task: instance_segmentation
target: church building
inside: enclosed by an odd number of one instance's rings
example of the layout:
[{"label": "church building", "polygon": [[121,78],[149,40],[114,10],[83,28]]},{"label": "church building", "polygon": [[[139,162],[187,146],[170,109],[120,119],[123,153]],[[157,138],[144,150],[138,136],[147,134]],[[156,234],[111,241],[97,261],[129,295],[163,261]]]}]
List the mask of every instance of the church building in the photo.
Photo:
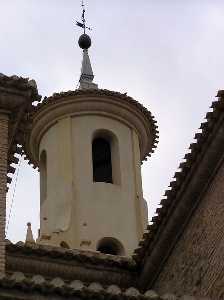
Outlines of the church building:
[{"label": "church building", "polygon": [[[126,94],[99,88],[95,82],[88,51],[91,45],[91,38],[86,34],[85,11],[83,9],[82,22],[77,24],[85,30],[78,40],[83,53],[82,67],[78,89],[54,94],[43,99],[38,93],[36,82],[14,75],[10,77],[0,73],[0,299],[29,300],[91,300],[213,300],[224,299],[224,120],[224,91],[220,90],[210,112],[206,116],[207,121],[201,124],[201,132],[195,135],[196,142],[190,145],[190,150],[177,171],[149,226],[147,204],[143,197],[141,174],[141,165],[155,149],[158,141],[158,129],[153,115],[139,102]],[[15,244],[5,239],[6,193],[18,164],[17,154],[24,156],[33,167],[39,169],[40,179],[40,227],[37,240],[34,240],[30,223],[28,223],[26,240]]]}]

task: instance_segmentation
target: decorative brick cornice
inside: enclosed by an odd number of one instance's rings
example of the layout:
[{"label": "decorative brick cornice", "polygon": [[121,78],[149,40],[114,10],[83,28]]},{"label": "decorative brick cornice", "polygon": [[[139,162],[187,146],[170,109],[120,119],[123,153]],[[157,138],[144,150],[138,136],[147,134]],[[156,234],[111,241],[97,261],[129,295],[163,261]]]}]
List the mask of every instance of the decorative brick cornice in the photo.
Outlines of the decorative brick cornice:
[{"label": "decorative brick cornice", "polygon": [[122,287],[136,286],[138,272],[137,272],[136,263],[130,258],[103,254],[95,251],[89,251],[48,246],[21,242],[14,244],[6,240],[6,268],[7,272],[22,272],[29,275],[37,273],[48,278],[60,277],[66,280],[80,280],[88,282],[99,282],[102,284],[117,284]]},{"label": "decorative brick cornice", "polygon": [[[10,93],[12,93],[16,95],[26,95],[29,99],[31,104],[35,101],[40,101],[41,97],[38,93],[38,92],[35,81],[28,78],[19,77],[15,75],[11,76],[7,76],[1,73],[0,74],[0,91],[4,91],[5,94]],[[17,103],[13,103],[10,101],[5,101],[3,104],[3,101],[0,101],[0,109],[4,104],[4,108],[10,110],[15,107],[17,107]]]},{"label": "decorative brick cornice", "polygon": [[[154,269],[160,270],[161,265],[173,246],[173,243],[180,233],[193,211],[197,203],[200,199],[200,195],[209,183],[210,178],[215,171],[216,167],[223,155],[223,150],[224,138],[222,133],[224,124],[224,91],[218,91],[219,100],[213,102],[211,107],[213,111],[207,113],[206,117],[207,121],[201,124],[201,132],[195,134],[195,138],[196,142],[191,144],[189,148],[190,152],[185,155],[184,160],[179,167],[180,171],[175,173],[174,180],[170,184],[170,188],[165,193],[165,197],[161,200],[160,207],[156,210],[157,215],[152,218],[152,222],[148,226],[147,230],[134,253],[133,257],[137,263],[142,265],[143,271],[142,283],[146,286],[150,286],[150,282],[155,277]],[[146,267],[151,270],[151,275],[147,275]],[[152,267],[148,268],[149,264]]]},{"label": "decorative brick cornice", "polygon": [[22,152],[22,148],[17,145],[22,145],[23,141],[23,137],[27,129],[28,123],[26,122],[29,114],[33,108],[33,103],[40,101],[41,96],[38,93],[35,81],[20,77],[14,75],[10,77],[0,73],[0,111],[7,113],[9,117],[8,134],[8,153],[7,172],[8,174],[7,179],[7,183],[10,184],[12,179],[9,175],[15,173],[15,168],[12,164],[18,164],[18,157],[14,156],[16,154],[20,155]]},{"label": "decorative brick cornice", "polygon": [[131,270],[135,271],[137,267],[135,262],[132,258],[121,256],[117,256],[104,254],[99,252],[79,250],[80,249],[67,249],[63,248],[44,245],[34,244],[28,244],[21,242],[14,244],[7,240],[6,241],[6,250],[8,254],[23,254],[27,255],[34,256],[53,258],[57,258],[57,260],[65,261],[69,261],[74,260],[78,262],[89,264],[98,265],[121,268],[124,270]]},{"label": "decorative brick cornice", "polygon": [[18,296],[21,291],[26,298],[29,299],[29,295],[33,294],[38,295],[38,294],[47,299],[52,296],[56,295],[60,299],[64,299],[68,297],[74,299],[94,299],[105,300],[109,299],[120,300],[122,299],[127,300],[135,299],[142,300],[202,300],[210,300],[207,298],[189,297],[187,296],[179,297],[172,294],[167,294],[160,296],[154,291],[150,290],[143,294],[140,291],[133,287],[126,289],[122,289],[116,285],[103,286],[97,282],[87,283],[77,280],[66,282],[60,278],[55,278],[51,280],[46,280],[43,276],[35,275],[32,277],[26,277],[23,273],[19,272],[10,275],[0,276],[0,297],[2,292],[7,295],[8,299],[14,295]]}]

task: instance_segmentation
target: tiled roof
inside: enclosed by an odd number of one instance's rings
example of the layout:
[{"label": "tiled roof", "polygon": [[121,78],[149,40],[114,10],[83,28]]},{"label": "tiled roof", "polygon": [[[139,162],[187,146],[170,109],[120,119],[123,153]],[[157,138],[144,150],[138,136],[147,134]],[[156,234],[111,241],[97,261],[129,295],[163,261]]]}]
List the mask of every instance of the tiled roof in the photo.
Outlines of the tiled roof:
[{"label": "tiled roof", "polygon": [[[7,110],[11,112],[10,116],[9,133],[9,141],[8,164],[8,172],[7,181],[9,185],[13,179],[8,174],[14,174],[16,168],[11,164],[17,164],[19,160],[15,155],[16,154],[20,155],[22,152],[22,148],[17,146],[23,142],[20,139],[26,129],[24,122],[26,118],[28,112],[32,111],[32,103],[35,101],[39,102],[41,97],[38,93],[35,81],[28,78],[19,77],[15,75],[11,76],[7,76],[1,73],[0,74],[0,109]],[[25,101],[21,101],[22,98]]]},{"label": "tiled roof", "polygon": [[39,101],[41,97],[38,93],[35,81],[28,78],[18,77],[20,76],[15,75],[11,76],[7,76],[1,73],[0,74],[0,86],[3,87],[8,88],[12,88],[12,87],[18,90],[19,91],[30,91],[30,96],[31,102],[34,101]]},{"label": "tiled roof", "polygon": [[105,254],[99,252],[83,250],[73,249],[68,249],[57,247],[50,246],[46,245],[32,244],[31,243],[27,244],[22,242],[19,242],[15,244],[12,243],[8,240],[6,240],[6,249],[7,253],[16,253],[20,254],[33,255],[41,257],[47,256],[49,258],[54,258],[61,259],[69,261],[74,260],[83,263],[88,263],[96,265],[112,266],[124,269],[132,270],[136,270],[136,262],[131,258],[123,256],[117,256]]},{"label": "tiled roof", "polygon": [[224,109],[224,91],[219,91],[217,97],[219,97],[218,101],[214,101],[211,106],[213,112],[208,112],[206,115],[206,122],[202,123],[200,127],[201,132],[195,134],[195,138],[196,142],[191,144],[189,148],[190,152],[185,155],[184,160],[179,167],[180,171],[177,171],[174,176],[174,180],[170,184],[170,188],[165,191],[165,196],[160,203],[160,207],[156,211],[157,215],[152,218],[152,222],[147,228],[147,232],[143,234],[143,239],[140,241],[139,246],[135,251],[133,258],[137,261],[135,262],[143,263],[146,256],[155,246],[156,241],[160,239],[161,230],[164,229],[168,219],[172,218],[172,214],[179,200],[178,193],[183,186],[189,181],[191,172],[199,163],[203,153],[205,153],[209,147],[208,148],[208,144],[212,141],[215,134],[216,130],[219,125],[218,121],[222,121]]},{"label": "tiled roof", "polygon": [[152,135],[152,145],[150,151],[150,152],[145,155],[144,160],[146,160],[148,156],[150,156],[154,151],[158,142],[158,128],[157,123],[153,115],[141,104],[140,103],[129,96],[126,95],[126,93],[124,94],[117,92],[111,91],[104,89],[93,89],[83,90],[79,89],[81,90],[70,91],[58,93],[53,94],[51,97],[45,97],[42,102],[37,105],[34,109],[34,112],[37,111],[46,105],[52,105],[56,102],[63,98],[71,96],[86,96],[84,95],[93,96],[106,96],[113,97],[113,101],[116,97],[119,101],[122,101],[131,105],[135,107],[135,109],[140,111],[145,116],[149,123],[151,129]]},{"label": "tiled roof", "polygon": [[[7,290],[8,289],[12,294],[14,289],[17,293],[22,290],[25,294],[33,294],[34,292],[46,297],[47,300],[48,295],[55,295],[60,296],[64,299],[68,297],[74,297],[84,299],[112,299],[116,300],[125,299],[157,300],[199,300],[199,298],[195,297],[187,297],[189,296],[178,297],[172,294],[166,294],[160,297],[155,291],[149,290],[143,294],[135,288],[131,287],[127,289],[122,289],[118,286],[114,285],[104,286],[96,282],[88,283],[88,284],[78,280],[70,281],[71,282],[65,281],[58,277],[51,280],[46,280],[43,276],[39,275],[35,275],[31,277],[25,276],[22,272],[18,272],[8,275],[0,275],[0,297],[1,295],[1,289]],[[203,300],[201,297],[200,300]]]}]

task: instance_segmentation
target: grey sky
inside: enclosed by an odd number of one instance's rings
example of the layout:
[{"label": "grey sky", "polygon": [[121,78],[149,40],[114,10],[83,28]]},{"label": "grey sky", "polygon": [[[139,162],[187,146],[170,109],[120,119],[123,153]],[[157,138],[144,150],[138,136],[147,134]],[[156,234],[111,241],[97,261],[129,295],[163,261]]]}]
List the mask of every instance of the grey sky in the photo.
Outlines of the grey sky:
[{"label": "grey sky", "polygon": [[[224,1],[220,0],[141,0],[117,1],[88,0],[87,7],[88,22],[94,29],[91,33],[93,45],[89,50],[96,81],[100,87],[127,93],[145,105],[155,116],[159,126],[160,135],[158,148],[142,169],[144,195],[149,204],[149,213],[151,217],[163,194],[190,144],[218,90],[224,88],[224,41]],[[81,30],[73,24],[81,15],[80,0],[0,0],[1,15],[0,22],[0,72],[10,75],[15,74],[36,79],[40,92],[43,96],[64,90],[75,89],[80,74],[81,60],[81,51],[76,44]],[[39,198],[38,173],[22,162],[7,236],[14,241],[24,240],[27,221],[32,221],[35,236],[38,228],[39,210]],[[12,198],[14,181],[8,196],[9,207]]]}]

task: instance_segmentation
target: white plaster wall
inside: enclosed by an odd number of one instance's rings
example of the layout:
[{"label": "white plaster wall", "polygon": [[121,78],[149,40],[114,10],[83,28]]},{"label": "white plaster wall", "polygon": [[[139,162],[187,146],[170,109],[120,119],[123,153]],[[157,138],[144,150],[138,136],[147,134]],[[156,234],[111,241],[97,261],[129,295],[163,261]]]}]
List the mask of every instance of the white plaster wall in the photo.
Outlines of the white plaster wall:
[{"label": "white plaster wall", "polygon": [[[144,204],[142,194],[140,156],[138,137],[134,130],[123,123],[109,117],[93,115],[85,115],[73,117],[68,117],[60,120],[47,131],[40,142],[40,152],[45,149],[47,153],[47,198],[41,206],[41,234],[50,236],[48,243],[59,245],[61,241],[66,241],[71,248],[84,248],[95,250],[99,240],[105,237],[112,237],[117,239],[123,244],[126,254],[130,255],[137,246],[138,242],[142,235],[146,223],[144,209]],[[103,129],[111,132],[118,138],[120,169],[120,184],[93,182],[92,167],[92,139],[95,132]]]},{"label": "white plaster wall", "polygon": [[45,149],[47,156],[47,197],[44,199],[40,209],[40,229],[44,234],[48,234],[52,232],[64,231],[67,230],[70,224],[71,216],[71,207],[73,199],[72,185],[73,187],[72,169],[71,160],[72,162],[71,145],[71,120],[69,117],[58,122],[48,130],[47,134],[44,135],[40,145],[40,154]]}]

